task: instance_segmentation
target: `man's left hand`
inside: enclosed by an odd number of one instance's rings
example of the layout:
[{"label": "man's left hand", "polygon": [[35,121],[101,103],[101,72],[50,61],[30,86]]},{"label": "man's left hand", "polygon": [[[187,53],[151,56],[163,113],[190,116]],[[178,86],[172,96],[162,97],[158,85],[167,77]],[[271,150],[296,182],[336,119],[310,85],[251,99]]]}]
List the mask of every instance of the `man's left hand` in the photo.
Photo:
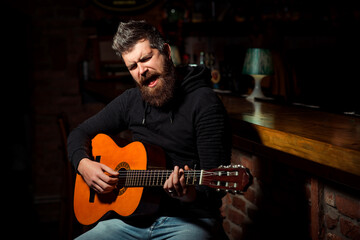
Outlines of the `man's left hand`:
[{"label": "man's left hand", "polygon": [[186,170],[190,170],[190,169],[186,164],[184,168],[185,169],[180,168],[177,166],[174,167],[174,170],[169,177],[165,182],[163,187],[165,191],[169,194],[170,197],[178,199],[181,201],[187,202],[191,202],[195,200],[196,198],[196,191],[194,186],[187,186],[185,182],[184,169]]}]

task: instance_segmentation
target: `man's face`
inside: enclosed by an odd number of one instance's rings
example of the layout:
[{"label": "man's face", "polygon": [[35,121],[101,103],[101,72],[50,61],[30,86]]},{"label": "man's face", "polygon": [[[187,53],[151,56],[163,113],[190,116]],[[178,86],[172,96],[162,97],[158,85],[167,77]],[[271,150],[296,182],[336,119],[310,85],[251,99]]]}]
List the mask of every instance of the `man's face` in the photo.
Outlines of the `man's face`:
[{"label": "man's face", "polygon": [[142,94],[143,99],[152,105],[159,107],[163,106],[167,102],[172,98],[173,94],[175,80],[174,75],[174,67],[171,60],[170,53],[170,47],[166,44],[167,51],[165,51],[168,55],[161,54],[158,49],[151,48],[148,40],[143,40],[136,43],[134,47],[127,52],[122,54],[123,59],[130,73],[140,89]]}]

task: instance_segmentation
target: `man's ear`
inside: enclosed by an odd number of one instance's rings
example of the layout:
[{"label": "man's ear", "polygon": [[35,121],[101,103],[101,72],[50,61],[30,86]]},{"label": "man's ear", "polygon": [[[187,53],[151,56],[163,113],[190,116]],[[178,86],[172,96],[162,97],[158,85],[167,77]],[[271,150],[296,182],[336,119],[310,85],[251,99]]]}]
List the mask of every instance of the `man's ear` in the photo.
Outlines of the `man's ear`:
[{"label": "man's ear", "polygon": [[164,43],[164,51],[168,58],[171,59],[171,48],[169,44],[168,43]]}]

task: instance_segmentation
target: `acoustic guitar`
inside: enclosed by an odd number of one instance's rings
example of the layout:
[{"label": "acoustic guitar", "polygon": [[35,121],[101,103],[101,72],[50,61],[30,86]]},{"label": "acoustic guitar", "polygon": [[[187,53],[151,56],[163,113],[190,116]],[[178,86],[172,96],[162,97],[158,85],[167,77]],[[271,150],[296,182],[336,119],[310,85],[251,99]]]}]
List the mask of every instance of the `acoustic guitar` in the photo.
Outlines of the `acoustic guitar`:
[{"label": "acoustic guitar", "polygon": [[[161,148],[154,146],[146,145],[140,142],[133,142],[123,147],[119,147],[112,138],[104,134],[99,134],[92,139],[92,152],[94,159],[106,165],[119,172],[117,188],[112,192],[104,194],[96,194],[94,190],[90,189],[81,176],[77,173],[74,194],[74,209],[75,215],[80,223],[84,225],[89,225],[96,222],[109,211],[113,211],[124,217],[142,214],[146,210],[152,209],[155,211],[155,207],[159,202],[159,198],[153,196],[154,188],[143,188],[146,187],[162,187],[173,170],[165,170],[165,154]],[[204,185],[218,190],[219,191],[223,190],[233,193],[239,193],[246,188],[250,180],[250,176],[246,168],[240,165],[232,165],[209,170],[188,170],[184,172],[184,175],[187,185]]]}]

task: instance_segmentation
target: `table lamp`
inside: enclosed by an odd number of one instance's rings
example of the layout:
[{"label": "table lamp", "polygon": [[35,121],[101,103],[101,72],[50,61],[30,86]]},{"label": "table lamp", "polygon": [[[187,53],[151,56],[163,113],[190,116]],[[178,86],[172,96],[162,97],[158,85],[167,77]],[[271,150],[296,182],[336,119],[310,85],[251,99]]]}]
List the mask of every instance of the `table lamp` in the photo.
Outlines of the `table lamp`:
[{"label": "table lamp", "polygon": [[251,94],[246,98],[249,100],[254,100],[255,98],[266,99],[271,99],[264,96],[261,89],[261,80],[267,75],[271,75],[273,72],[273,68],[271,54],[269,49],[255,48],[249,48],[246,53],[242,74],[247,74],[253,77],[255,81],[255,86]]}]

